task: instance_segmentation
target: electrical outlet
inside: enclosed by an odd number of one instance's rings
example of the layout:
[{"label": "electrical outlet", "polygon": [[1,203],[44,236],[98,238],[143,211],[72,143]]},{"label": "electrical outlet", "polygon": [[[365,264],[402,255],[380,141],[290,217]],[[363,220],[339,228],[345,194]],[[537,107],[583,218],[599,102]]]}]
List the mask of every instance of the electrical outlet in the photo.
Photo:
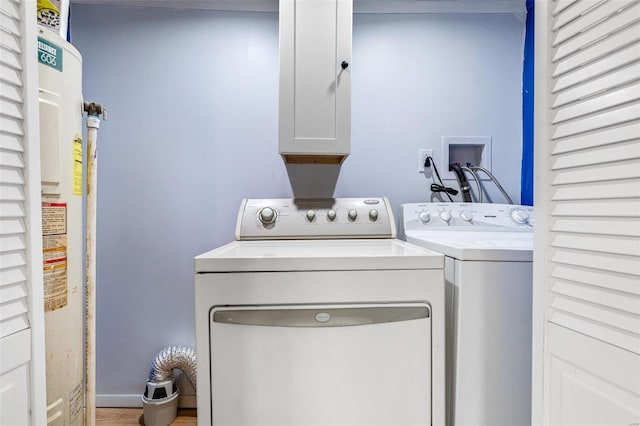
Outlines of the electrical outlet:
[{"label": "electrical outlet", "polygon": [[419,149],[419,156],[418,173],[425,173],[425,168],[424,164],[427,157],[433,157],[433,150],[431,149]]}]

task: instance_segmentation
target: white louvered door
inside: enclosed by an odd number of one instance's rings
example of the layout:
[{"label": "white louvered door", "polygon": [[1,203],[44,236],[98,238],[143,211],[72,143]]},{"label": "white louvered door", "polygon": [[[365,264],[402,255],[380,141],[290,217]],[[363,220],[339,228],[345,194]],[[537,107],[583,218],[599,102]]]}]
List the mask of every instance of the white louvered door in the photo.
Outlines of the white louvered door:
[{"label": "white louvered door", "polygon": [[534,270],[534,312],[533,423],[556,425],[640,425],[640,0],[557,0],[536,2],[536,157],[535,180],[536,231]]},{"label": "white louvered door", "polygon": [[0,5],[0,425],[34,425],[45,424],[44,366],[44,317],[42,291],[42,261],[38,124],[36,34],[36,7],[34,0],[1,0]]}]

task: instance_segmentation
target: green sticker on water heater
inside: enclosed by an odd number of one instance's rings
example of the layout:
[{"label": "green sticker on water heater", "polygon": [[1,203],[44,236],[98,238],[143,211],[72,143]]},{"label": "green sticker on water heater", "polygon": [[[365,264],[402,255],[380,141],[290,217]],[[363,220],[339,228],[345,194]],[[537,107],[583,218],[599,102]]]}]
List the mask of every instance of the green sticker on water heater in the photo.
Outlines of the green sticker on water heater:
[{"label": "green sticker on water heater", "polygon": [[38,62],[55,69],[62,72],[63,66],[63,52],[62,48],[38,36]]}]

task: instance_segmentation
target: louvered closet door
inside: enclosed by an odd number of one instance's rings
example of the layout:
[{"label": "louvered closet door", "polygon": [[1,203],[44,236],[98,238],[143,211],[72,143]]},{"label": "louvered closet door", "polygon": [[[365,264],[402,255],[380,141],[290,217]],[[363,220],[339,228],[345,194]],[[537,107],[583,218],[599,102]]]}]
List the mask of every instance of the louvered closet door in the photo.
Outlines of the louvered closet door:
[{"label": "louvered closet door", "polygon": [[537,26],[536,42],[546,44],[545,55],[538,55],[535,61],[546,61],[546,75],[536,89],[547,93],[537,93],[536,149],[544,153],[536,156],[536,209],[546,217],[536,231],[535,286],[545,292],[536,308],[544,312],[540,331],[543,335],[543,413],[533,420],[555,425],[640,425],[640,1],[620,0],[557,0],[537,3],[537,15],[545,24],[545,33],[538,35],[542,26]]},{"label": "louvered closet door", "polygon": [[[35,0],[1,0],[0,5],[0,425],[17,425],[44,424],[44,396],[43,313],[35,313],[37,308],[42,309],[42,265],[40,219],[40,186],[37,111],[37,97]],[[32,348],[41,352],[33,355]]]},{"label": "louvered closet door", "polygon": [[29,327],[28,310],[26,234],[25,220],[26,212],[25,206],[24,175],[25,161],[24,156],[22,99],[23,99],[22,87],[21,36],[19,24],[18,4],[10,1],[3,1],[0,17],[0,207],[0,339]]}]

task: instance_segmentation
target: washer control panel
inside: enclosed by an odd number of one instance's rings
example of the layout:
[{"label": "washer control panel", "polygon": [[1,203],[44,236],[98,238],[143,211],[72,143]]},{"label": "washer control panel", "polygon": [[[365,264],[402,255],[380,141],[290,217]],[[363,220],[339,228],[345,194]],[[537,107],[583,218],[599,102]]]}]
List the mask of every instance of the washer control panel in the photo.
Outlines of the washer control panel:
[{"label": "washer control panel", "polygon": [[402,205],[401,209],[403,230],[430,230],[493,231],[532,231],[534,222],[533,207],[529,206],[502,204],[476,203],[411,203]]},{"label": "washer control panel", "polygon": [[283,239],[324,239],[347,238],[395,238],[396,232],[391,206],[386,198],[382,197],[367,198],[305,199],[244,199],[241,205],[236,224],[236,240]]}]

